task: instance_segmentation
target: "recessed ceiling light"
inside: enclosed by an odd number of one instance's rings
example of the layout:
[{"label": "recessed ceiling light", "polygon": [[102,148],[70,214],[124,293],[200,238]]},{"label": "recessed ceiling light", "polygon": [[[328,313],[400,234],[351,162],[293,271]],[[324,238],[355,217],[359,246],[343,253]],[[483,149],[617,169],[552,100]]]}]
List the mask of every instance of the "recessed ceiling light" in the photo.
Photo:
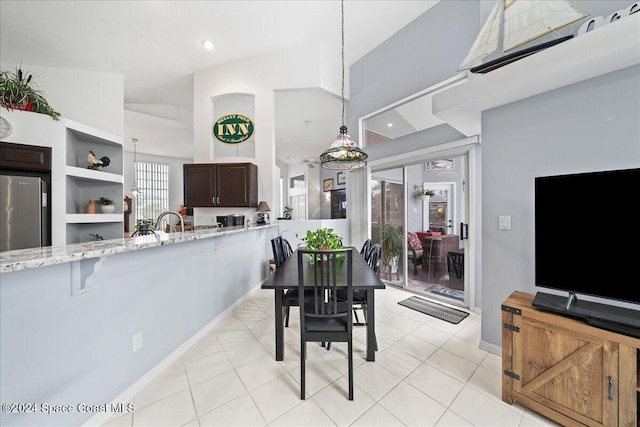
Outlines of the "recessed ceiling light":
[{"label": "recessed ceiling light", "polygon": [[202,43],[202,44],[205,49],[212,50],[214,46],[213,42],[210,40],[204,40]]},{"label": "recessed ceiling light", "polygon": [[392,124],[391,122],[387,124],[388,127],[392,127],[393,126],[393,122]]}]

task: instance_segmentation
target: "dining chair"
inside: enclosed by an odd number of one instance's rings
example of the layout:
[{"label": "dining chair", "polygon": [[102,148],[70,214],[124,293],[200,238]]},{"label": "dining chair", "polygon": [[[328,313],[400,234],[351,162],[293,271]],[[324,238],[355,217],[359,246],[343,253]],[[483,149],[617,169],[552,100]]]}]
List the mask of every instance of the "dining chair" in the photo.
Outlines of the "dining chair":
[{"label": "dining chair", "polygon": [[[348,362],[348,399],[353,401],[353,368],[352,315],[353,273],[352,269],[353,255],[351,249],[327,250],[318,250],[298,249],[298,284],[300,315],[301,361],[300,370],[301,399],[305,400],[305,370],[306,348],[307,342],[347,342]],[[338,288],[346,291],[347,296],[346,301],[338,301]],[[313,299],[305,301],[304,296],[305,290],[310,288],[313,293]]]},{"label": "dining chair", "polygon": [[[355,290],[353,293],[353,300],[355,321],[354,325],[359,326],[366,326],[366,290]],[[373,269],[376,274],[379,272],[381,262],[382,246],[379,244],[373,244],[364,258],[369,266]],[[361,309],[365,317],[365,322],[361,324],[356,309]],[[339,295],[340,300],[344,301],[346,297],[341,289]]]},{"label": "dining chair", "polygon": [[[367,319],[366,315],[367,311],[367,297],[366,290],[354,290],[352,293],[352,308],[355,320],[354,326],[366,326]],[[380,244],[373,244],[370,249],[365,259],[367,263],[373,270],[377,274],[379,271],[381,263],[382,247]],[[347,298],[346,292],[342,289],[337,291],[337,296],[339,301],[345,302]],[[356,309],[362,310],[365,321],[360,323]],[[327,350],[330,350],[331,342],[327,342]],[[375,346],[376,351],[378,348],[377,341],[376,339]]]},{"label": "dining chair", "polygon": [[[356,321],[353,325],[360,326],[366,326],[366,304],[367,298],[366,291],[362,290],[356,290],[353,295],[354,315]],[[382,248],[381,244],[373,244],[366,258],[365,259],[370,267],[371,267],[376,274],[379,272],[381,262]],[[364,323],[360,322],[356,311],[358,307],[363,311]]]},{"label": "dining chair", "polygon": [[[278,236],[271,240],[274,259],[275,260],[276,270],[294,253],[290,244],[285,238]],[[289,327],[290,307],[293,306],[298,306],[298,288],[286,290],[284,295],[283,306],[285,310],[285,327]]]},{"label": "dining chair", "polygon": [[275,263],[276,269],[280,267],[286,260],[286,258],[283,249],[282,236],[277,236],[271,240],[273,255]]},{"label": "dining chair", "polygon": [[372,243],[371,239],[367,238],[364,243],[360,251],[360,255],[366,258],[370,250]]}]

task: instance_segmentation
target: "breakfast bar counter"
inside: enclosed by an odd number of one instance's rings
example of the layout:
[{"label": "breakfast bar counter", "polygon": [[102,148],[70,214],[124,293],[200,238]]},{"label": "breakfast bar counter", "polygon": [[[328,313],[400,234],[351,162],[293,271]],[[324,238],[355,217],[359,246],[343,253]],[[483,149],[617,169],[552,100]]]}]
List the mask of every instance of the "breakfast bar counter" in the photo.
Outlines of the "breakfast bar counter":
[{"label": "breakfast bar counter", "polygon": [[[95,406],[125,402],[158,372],[176,360],[188,347],[216,324],[218,318],[230,311],[268,277],[272,238],[278,235],[278,224],[260,226],[230,227],[171,233],[158,232],[150,235],[53,247],[0,252],[0,393],[3,403],[34,402],[38,404],[69,405],[89,404]],[[0,425],[66,425],[99,424],[107,414],[74,411],[45,414],[40,411],[36,413],[0,412]]]},{"label": "breakfast bar counter", "polygon": [[276,227],[276,225],[261,225],[257,226],[241,226],[222,228],[205,228],[191,231],[166,233],[161,231],[151,234],[136,236],[129,238],[115,239],[87,242],[55,247],[42,247],[0,252],[0,273],[4,273],[32,268],[37,268],[57,264],[127,252],[202,239],[223,236],[255,230],[263,230],[270,227]]}]

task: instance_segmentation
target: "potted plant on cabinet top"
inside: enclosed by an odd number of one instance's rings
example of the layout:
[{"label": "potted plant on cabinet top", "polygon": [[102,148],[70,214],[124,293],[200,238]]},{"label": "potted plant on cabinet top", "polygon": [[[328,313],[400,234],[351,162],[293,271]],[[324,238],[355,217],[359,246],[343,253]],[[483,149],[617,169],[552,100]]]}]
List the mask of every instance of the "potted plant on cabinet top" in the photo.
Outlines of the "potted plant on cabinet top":
[{"label": "potted plant on cabinet top", "polygon": [[16,109],[49,115],[55,120],[59,120],[60,114],[51,107],[46,99],[42,90],[36,89],[32,86],[32,74],[23,73],[19,67],[16,72],[0,71],[0,105],[8,110]]},{"label": "potted plant on cabinet top", "polygon": [[292,217],[293,208],[289,206],[285,206],[284,209],[284,218],[287,219],[291,219]]},{"label": "potted plant on cabinet top", "polygon": [[114,213],[115,209],[115,203],[111,199],[104,197],[100,197],[96,202],[100,207],[102,213]]}]

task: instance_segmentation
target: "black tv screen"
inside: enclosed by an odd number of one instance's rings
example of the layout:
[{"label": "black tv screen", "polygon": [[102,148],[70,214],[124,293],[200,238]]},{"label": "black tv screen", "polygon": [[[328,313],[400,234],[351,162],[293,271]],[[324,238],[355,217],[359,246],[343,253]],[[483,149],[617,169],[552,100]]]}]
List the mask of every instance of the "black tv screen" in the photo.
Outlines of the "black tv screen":
[{"label": "black tv screen", "polygon": [[539,177],[535,178],[535,286],[631,302],[640,303],[640,207],[640,168],[598,172]]}]

